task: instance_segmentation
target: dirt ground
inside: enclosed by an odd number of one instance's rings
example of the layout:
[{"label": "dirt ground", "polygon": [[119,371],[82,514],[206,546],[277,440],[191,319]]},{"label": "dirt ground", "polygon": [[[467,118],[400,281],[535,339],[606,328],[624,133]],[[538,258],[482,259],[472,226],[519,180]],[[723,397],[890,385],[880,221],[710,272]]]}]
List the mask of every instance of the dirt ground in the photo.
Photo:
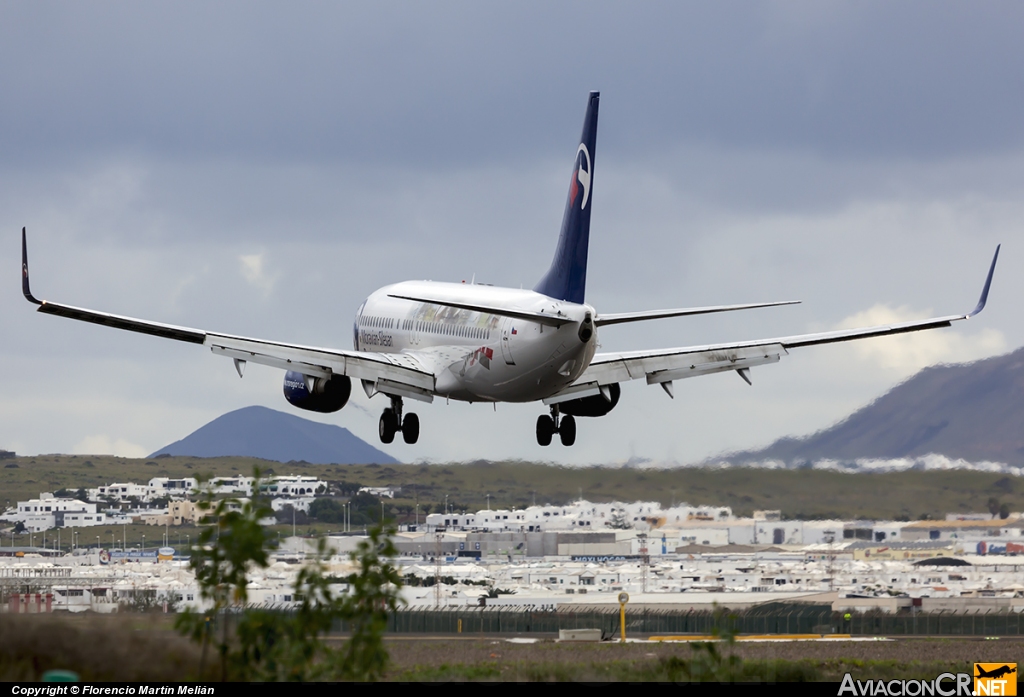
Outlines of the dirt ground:
[{"label": "dirt ground", "polygon": [[[858,679],[933,678],[943,672],[972,672],[974,662],[1024,662],[1024,639],[959,638],[839,641],[773,641],[707,645],[641,642],[559,643],[551,639],[510,640],[508,636],[460,636],[387,635],[385,640],[391,663],[384,679],[403,681],[658,681],[681,682],[696,679],[720,679],[752,682],[820,681],[839,682],[846,672]],[[172,630],[170,615],[89,616],[85,617],[0,615],[0,680],[35,680],[47,669],[75,670],[85,680],[190,680],[199,676],[200,648]],[[339,648],[345,637],[329,637],[327,642]],[[216,679],[217,671],[208,663],[207,679]]]},{"label": "dirt ground", "polygon": [[[534,643],[511,643],[504,639],[448,639],[426,640],[421,637],[390,637],[387,643],[392,662],[397,667],[424,665],[481,663],[497,659],[528,662],[547,661],[563,662],[621,660],[638,661],[689,655],[692,650],[687,643],[629,643],[625,645],[607,642],[596,644],[541,641]],[[902,639],[893,641],[831,641],[737,642],[732,648],[723,650],[746,660],[772,660],[942,662],[987,662],[1024,660],[1024,640],[944,639]]]},{"label": "dirt ground", "polygon": [[[504,638],[427,640],[422,637],[391,637],[387,642],[393,665],[400,666],[446,663],[472,664],[501,658],[512,661],[565,661],[642,660],[688,655],[691,650],[689,644],[672,642],[656,643],[561,643],[549,640],[535,643],[511,643]],[[902,639],[891,641],[832,641],[738,642],[728,651],[745,660],[789,660],[912,661],[987,662],[1024,660],[1024,640],[1002,639]]]},{"label": "dirt ground", "polygon": [[[688,643],[560,643],[550,640],[533,643],[511,643],[504,638],[440,639],[433,640],[420,637],[392,637],[387,641],[393,668],[389,672],[391,679],[413,678],[430,665],[439,671],[431,679],[489,679],[546,679],[537,672],[550,674],[552,679],[595,679],[600,668],[614,665],[622,668],[621,674],[639,674],[673,659],[692,659],[696,652]],[[746,662],[793,662],[804,666],[819,680],[839,681],[847,671],[859,679],[932,678],[944,671],[972,672],[974,662],[1024,662],[1024,640],[957,639],[915,639],[888,641],[828,641],[738,642],[731,647],[720,647],[723,655],[733,654]]]}]

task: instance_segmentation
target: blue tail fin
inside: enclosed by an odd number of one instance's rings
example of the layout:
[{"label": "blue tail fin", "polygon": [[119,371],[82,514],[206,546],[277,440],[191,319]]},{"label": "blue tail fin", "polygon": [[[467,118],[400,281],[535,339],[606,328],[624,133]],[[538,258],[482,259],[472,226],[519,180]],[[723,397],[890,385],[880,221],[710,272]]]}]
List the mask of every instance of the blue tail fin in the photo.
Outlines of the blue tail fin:
[{"label": "blue tail fin", "polygon": [[548,271],[534,290],[551,297],[575,303],[584,303],[589,240],[594,164],[599,101],[599,92],[591,92],[579,145],[577,149],[561,230],[554,258]]}]

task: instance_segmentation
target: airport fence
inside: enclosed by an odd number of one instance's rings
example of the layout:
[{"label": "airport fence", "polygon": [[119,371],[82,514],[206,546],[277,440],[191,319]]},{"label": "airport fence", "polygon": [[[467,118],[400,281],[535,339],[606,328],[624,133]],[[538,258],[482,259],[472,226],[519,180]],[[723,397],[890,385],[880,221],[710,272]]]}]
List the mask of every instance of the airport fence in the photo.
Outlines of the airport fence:
[{"label": "airport fence", "polygon": [[[541,609],[525,606],[492,606],[476,608],[465,607],[436,609],[406,608],[390,615],[388,631],[400,633],[445,634],[555,634],[564,629],[601,629],[606,636],[618,635],[620,631],[620,615],[618,607],[575,609]],[[709,635],[726,630],[744,634],[804,634],[829,632],[833,614],[829,605],[793,605],[782,608],[757,608],[736,613],[647,608],[626,609],[627,634],[690,634]]]},{"label": "airport fence", "polygon": [[853,613],[848,621],[836,612],[835,621],[841,632],[855,635],[870,636],[898,635],[903,636],[958,636],[991,637],[1020,636],[1024,633],[1024,624],[1021,613],[1003,610],[984,613],[955,613],[947,611],[929,612],[917,612],[913,611],[888,614],[879,612]]},{"label": "airport fence", "polygon": [[[1020,613],[1006,611],[974,614],[955,614],[950,612],[852,613],[848,620],[843,613],[833,612],[829,605],[812,605],[773,603],[740,611],[689,611],[674,609],[639,608],[626,610],[627,635],[675,635],[690,634],[704,636],[730,631],[740,635],[777,634],[849,634],[858,636],[1024,636],[1024,622]],[[556,635],[562,629],[600,628],[605,636],[618,636],[620,629],[619,608],[547,609],[525,606],[493,606],[431,609],[404,608],[388,617],[388,632],[405,634]],[[337,628],[343,632],[348,628],[342,625]]]},{"label": "airport fence", "polygon": [[[678,635],[708,636],[730,632],[741,635],[849,634],[855,636],[910,636],[1013,637],[1024,636],[1024,613],[1003,610],[984,613],[956,613],[949,611],[920,612],[910,609],[891,614],[878,611],[846,614],[832,611],[829,604],[771,603],[737,611],[728,610],[702,611],[648,607],[626,608],[627,636]],[[404,608],[388,615],[387,633],[434,635],[512,635],[555,636],[563,629],[600,629],[605,637],[617,637],[620,633],[619,607],[548,608],[503,605],[482,607]],[[348,633],[349,627],[343,620],[334,625],[331,633]],[[267,605],[259,609],[288,613],[289,609]]]}]

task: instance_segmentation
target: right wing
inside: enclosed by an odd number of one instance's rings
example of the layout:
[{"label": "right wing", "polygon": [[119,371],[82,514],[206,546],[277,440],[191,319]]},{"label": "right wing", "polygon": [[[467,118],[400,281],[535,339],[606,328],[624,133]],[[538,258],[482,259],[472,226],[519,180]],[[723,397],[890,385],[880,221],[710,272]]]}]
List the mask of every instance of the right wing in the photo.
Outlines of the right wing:
[{"label": "right wing", "polygon": [[970,313],[953,315],[895,324],[749,341],[654,350],[596,354],[588,368],[574,384],[544,402],[553,403],[604,392],[610,384],[636,379],[645,378],[648,384],[660,384],[669,395],[673,396],[671,381],[719,372],[736,370],[749,384],[748,371],[750,367],[777,362],[792,348],[898,334],[949,326],[953,322],[967,319],[981,312],[986,304],[1000,247],[997,247],[978,304]]},{"label": "right wing", "polygon": [[436,377],[411,355],[361,352],[313,347],[219,333],[192,328],[166,324],[35,299],[30,289],[25,228],[23,228],[23,293],[27,300],[37,305],[40,312],[169,339],[208,346],[214,354],[231,357],[240,376],[245,363],[250,362],[298,372],[311,377],[329,377],[333,375],[343,375],[371,383],[378,392],[427,401],[432,401]]}]

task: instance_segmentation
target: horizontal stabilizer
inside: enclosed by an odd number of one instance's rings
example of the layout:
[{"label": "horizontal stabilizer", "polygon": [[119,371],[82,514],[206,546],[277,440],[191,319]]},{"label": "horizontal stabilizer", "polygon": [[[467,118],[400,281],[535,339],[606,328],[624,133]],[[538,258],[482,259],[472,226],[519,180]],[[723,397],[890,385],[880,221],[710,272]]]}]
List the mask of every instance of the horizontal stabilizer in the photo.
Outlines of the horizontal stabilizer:
[{"label": "horizontal stabilizer", "polygon": [[777,301],[775,302],[726,305],[645,311],[626,313],[602,314],[595,318],[595,325],[600,326],[673,317],[716,313],[759,308],[798,304],[802,301]]},{"label": "horizontal stabilizer", "polygon": [[535,322],[545,325],[557,327],[572,322],[570,318],[554,314],[547,314],[540,312],[521,311],[497,306],[491,306],[473,303],[460,302],[446,299],[390,294],[388,297],[473,311]]}]

